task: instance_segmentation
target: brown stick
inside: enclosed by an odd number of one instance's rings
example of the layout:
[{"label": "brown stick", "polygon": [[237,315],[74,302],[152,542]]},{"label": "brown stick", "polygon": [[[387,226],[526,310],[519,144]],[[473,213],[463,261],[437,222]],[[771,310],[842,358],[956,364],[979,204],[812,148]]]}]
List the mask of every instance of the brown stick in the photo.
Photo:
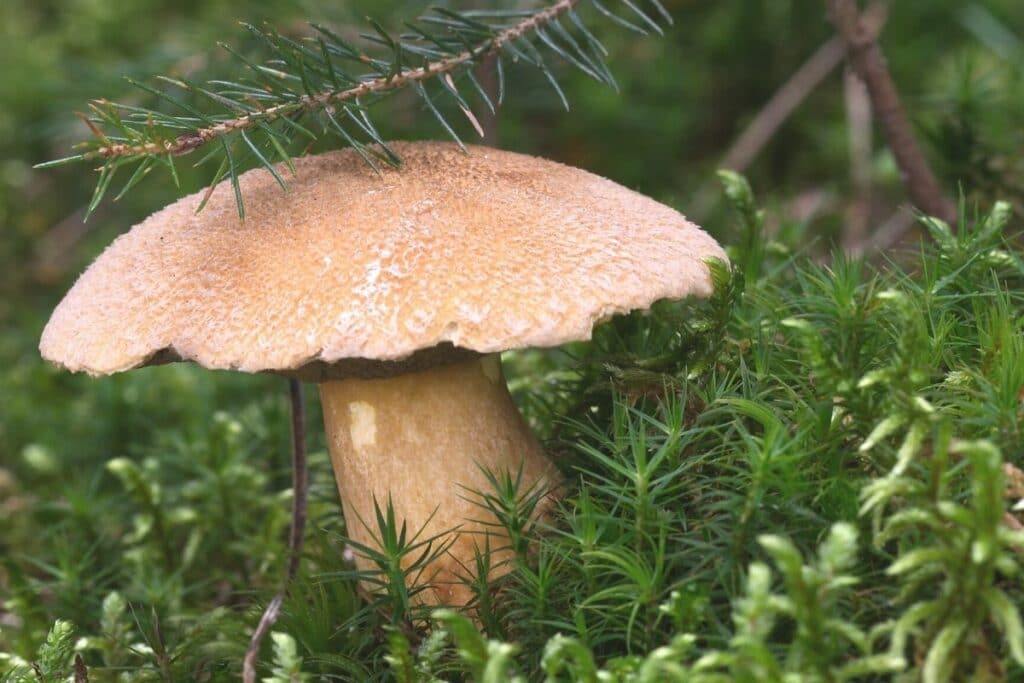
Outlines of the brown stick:
[{"label": "brown stick", "polygon": [[873,129],[870,97],[862,82],[852,71],[847,70],[844,75],[844,97],[846,107],[850,177],[853,195],[847,207],[845,220],[841,236],[841,244],[848,252],[863,243],[868,234],[871,215],[872,195],[872,179],[871,166],[873,151],[872,137]]},{"label": "brown stick", "polygon": [[243,661],[243,683],[255,683],[256,679],[255,665],[262,640],[276,621],[288,589],[297,574],[301,558],[307,512],[308,473],[305,455],[304,405],[299,380],[289,379],[289,389],[292,413],[292,465],[293,487],[292,517],[289,538],[290,555],[283,585],[266,609],[251,639],[250,644]]},{"label": "brown stick", "polygon": [[912,202],[925,213],[942,219],[952,226],[957,225],[957,207],[944,193],[914,137],[912,128],[886,64],[882,51],[871,32],[863,23],[855,0],[827,0],[832,20],[839,34],[845,42],[848,58],[853,69],[864,82],[870,95],[873,111],[881,126],[903,176],[904,184]]},{"label": "brown stick", "polygon": [[497,146],[498,141],[497,130],[497,98],[498,88],[496,66],[496,57],[492,55],[484,60],[476,70],[477,77],[482,87],[496,109],[493,111],[483,103],[478,108],[477,116],[484,131],[482,143],[488,146]]},{"label": "brown stick", "polygon": [[777,91],[725,154],[718,167],[739,171],[746,169],[754,159],[797,108],[841,62],[844,50],[841,40],[832,39],[820,47]]},{"label": "brown stick", "polygon": [[915,214],[906,206],[901,206],[870,235],[864,240],[847,248],[847,254],[854,257],[859,257],[864,255],[886,250],[900,243],[908,233],[917,223]]},{"label": "brown stick", "polygon": [[[729,148],[716,167],[741,172],[745,171],[779,130],[806,99],[842,62],[845,52],[843,40],[836,35],[819,47],[778,89]],[[721,195],[718,181],[709,181],[700,187],[694,199],[690,210],[697,219],[705,216],[715,200]],[[875,36],[879,32],[887,17],[886,5],[874,2],[864,13],[863,20]]]}]

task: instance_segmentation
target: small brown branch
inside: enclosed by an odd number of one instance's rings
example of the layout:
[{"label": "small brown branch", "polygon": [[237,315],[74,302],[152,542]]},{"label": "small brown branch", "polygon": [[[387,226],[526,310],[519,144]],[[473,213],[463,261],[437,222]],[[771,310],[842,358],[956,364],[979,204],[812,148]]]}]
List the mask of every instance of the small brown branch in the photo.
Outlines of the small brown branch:
[{"label": "small brown branch", "polygon": [[1016,501],[1024,499],[1024,471],[1013,464],[1006,462],[1002,467],[1006,484],[1006,488],[1005,497]]},{"label": "small brown branch", "polygon": [[866,239],[858,243],[847,247],[847,254],[853,257],[858,257],[889,249],[900,242],[917,223],[917,217],[909,207],[903,206],[898,209],[887,219]]},{"label": "small brown branch", "polygon": [[552,5],[530,16],[476,47],[448,58],[428,63],[422,67],[363,82],[356,86],[342,91],[327,91],[271,107],[181,135],[172,140],[135,145],[127,144],[106,145],[84,155],[85,160],[154,155],[181,156],[192,152],[209,142],[234,132],[251,128],[262,123],[267,123],[295,113],[325,108],[334,104],[396,89],[452,71],[461,65],[498,52],[508,44],[570,11],[581,0],[559,0]]},{"label": "small brown branch", "polygon": [[729,149],[719,164],[719,168],[741,171],[747,168],[754,159],[796,109],[839,64],[842,60],[844,49],[841,40],[834,38],[821,46],[776,92]]},{"label": "small brown branch", "polygon": [[80,654],[76,654],[73,661],[73,683],[89,683],[88,670],[81,655]]},{"label": "small brown branch", "polygon": [[[473,109],[483,131],[481,143],[493,147],[497,146],[497,113],[498,105],[497,58],[497,54],[489,54],[475,68],[475,75],[487,98],[492,106],[482,101]],[[474,9],[485,8],[490,4],[485,0],[475,0],[469,4],[469,8]]]},{"label": "small brown branch", "polygon": [[482,143],[489,146],[497,146],[498,140],[498,130],[497,101],[498,87],[496,67],[496,59],[493,55],[485,59],[477,69],[476,75],[482,87],[495,108],[493,112],[485,103],[478,107],[477,116],[484,131]]},{"label": "small brown branch", "polygon": [[882,52],[873,34],[863,22],[855,0],[827,0],[832,20],[844,42],[851,66],[867,87],[875,116],[880,124],[902,173],[905,186],[912,202],[923,212],[937,217],[955,227],[957,220],[957,206],[946,196],[916,141],[908,118]]},{"label": "small brown branch", "polygon": [[862,81],[848,69],[844,76],[844,97],[846,107],[850,176],[853,195],[846,210],[846,219],[842,230],[841,241],[844,248],[849,249],[863,242],[868,234],[871,211],[872,180],[871,167],[873,150],[872,139],[872,116],[870,98]]},{"label": "small brown branch", "polygon": [[276,621],[289,587],[297,574],[301,558],[307,512],[308,472],[305,454],[304,406],[300,381],[290,378],[289,385],[292,425],[292,465],[293,487],[292,516],[289,537],[289,545],[290,555],[283,585],[264,612],[254,633],[243,661],[243,683],[256,683],[256,661],[262,640]]},{"label": "small brown branch", "polygon": [[[746,170],[783,125],[806,99],[842,62],[845,52],[845,46],[842,39],[836,36],[821,45],[778,89],[729,148],[716,167],[741,172]],[[697,191],[691,210],[697,218],[705,215],[713,202],[720,194],[718,182],[708,182]],[[874,35],[879,32],[887,17],[887,9],[883,3],[874,3],[866,11],[862,18]]]}]

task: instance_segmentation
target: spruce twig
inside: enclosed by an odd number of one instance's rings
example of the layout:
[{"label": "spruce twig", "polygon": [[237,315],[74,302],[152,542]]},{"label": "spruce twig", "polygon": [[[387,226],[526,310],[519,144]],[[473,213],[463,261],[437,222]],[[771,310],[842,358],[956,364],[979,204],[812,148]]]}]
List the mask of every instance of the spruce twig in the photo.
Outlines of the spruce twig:
[{"label": "spruce twig", "polygon": [[[368,52],[322,26],[313,24],[317,36],[296,40],[271,29],[242,25],[272,51],[267,61],[257,62],[222,44],[249,73],[248,79],[195,82],[177,78],[160,78],[159,88],[133,81],[134,85],[157,99],[159,110],[96,99],[82,116],[93,137],[78,146],[79,154],[38,165],[48,167],[77,162],[100,161],[99,179],[87,213],[91,213],[107,193],[120,167],[135,167],[117,197],[124,195],[160,163],[174,175],[174,160],[214,143],[198,163],[220,164],[212,184],[229,179],[235,187],[240,217],[245,215],[236,179],[251,161],[273,173],[283,187],[287,186],[274,167],[277,161],[291,162],[289,148],[300,136],[314,141],[319,135],[303,119],[316,117],[326,134],[337,136],[376,169],[377,159],[394,166],[400,163],[366,114],[368,107],[396,90],[412,88],[450,136],[459,142],[458,134],[440,103],[454,103],[478,132],[482,130],[462,92],[481,98],[489,108],[494,105],[473,72],[483,64],[495,63],[499,82],[498,103],[502,100],[504,79],[503,55],[541,71],[566,108],[568,102],[547,61],[548,55],[570,64],[600,82],[616,87],[605,61],[605,49],[578,17],[576,10],[586,2],[613,21],[642,33],[670,18],[659,0],[646,0],[654,10],[649,14],[635,2],[619,0],[631,22],[594,0],[558,0],[538,10],[474,10],[457,12],[438,7],[401,35],[393,35],[371,20],[372,32],[360,36],[375,49]],[[455,79],[464,79],[471,87],[461,91]],[[183,91],[188,97],[173,96],[167,88]]]},{"label": "spruce twig", "polygon": [[107,144],[81,156],[83,161],[150,155],[186,155],[198,149],[207,143],[234,132],[247,130],[261,123],[269,123],[304,111],[321,110],[335,104],[394,90],[447,73],[469,62],[473,62],[502,50],[505,46],[555,19],[575,7],[582,0],[560,0],[549,7],[534,14],[478,45],[446,59],[428,62],[421,67],[379,77],[340,91],[331,90],[305,95],[294,101],[251,112],[182,134],[167,142],[152,142],[139,145],[125,144]]}]

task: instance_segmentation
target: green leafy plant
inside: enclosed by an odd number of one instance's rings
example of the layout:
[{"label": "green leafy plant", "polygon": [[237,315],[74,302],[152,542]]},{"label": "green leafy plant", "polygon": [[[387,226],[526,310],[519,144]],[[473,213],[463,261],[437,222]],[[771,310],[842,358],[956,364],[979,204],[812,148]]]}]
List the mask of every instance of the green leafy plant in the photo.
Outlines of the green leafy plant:
[{"label": "green leafy plant", "polygon": [[16,683],[60,681],[66,679],[71,671],[75,631],[74,627],[70,622],[58,620],[53,625],[39,649],[36,657],[30,664],[19,658],[7,657],[7,669],[0,680],[6,683]]},{"label": "green leafy plant", "polygon": [[276,632],[271,634],[274,650],[274,665],[271,676],[263,678],[263,683],[305,683],[310,680],[309,675],[302,672],[302,657],[298,654],[296,642],[289,634]]}]

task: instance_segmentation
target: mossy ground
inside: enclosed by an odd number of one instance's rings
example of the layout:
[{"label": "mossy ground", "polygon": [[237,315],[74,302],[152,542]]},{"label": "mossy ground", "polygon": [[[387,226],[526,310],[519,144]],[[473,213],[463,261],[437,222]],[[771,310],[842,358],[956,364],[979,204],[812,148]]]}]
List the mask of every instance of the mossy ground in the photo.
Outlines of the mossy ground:
[{"label": "mossy ground", "polygon": [[[517,550],[511,571],[499,584],[478,586],[477,620],[415,607],[402,591],[386,591],[371,600],[358,592],[321,436],[312,437],[312,514],[303,569],[264,657],[267,680],[615,680],[660,681],[1021,680],[1024,648],[1019,610],[1024,539],[1016,511],[1024,462],[1024,252],[1006,238],[1016,228],[1007,206],[966,214],[958,232],[930,220],[927,245],[872,265],[837,255],[826,264],[812,262],[788,244],[760,239],[762,219],[742,178],[725,176],[728,192],[740,210],[732,271],[718,263],[716,296],[708,302],[663,303],[651,314],[620,317],[599,329],[593,342],[553,351],[513,354],[505,360],[523,409],[566,473],[569,493],[556,513],[540,525],[529,522],[530,492],[518,491],[513,473],[498,473],[480,502],[499,512]],[[9,680],[36,680],[18,661],[34,660],[53,681],[69,672],[71,649],[80,654],[91,680],[234,680],[254,622],[282,575],[287,506],[287,416],[282,381],[207,373],[185,365],[147,370],[90,384],[35,364],[20,381],[24,428],[63,429],[67,436],[26,447],[16,470],[4,470],[1,644]],[[398,555],[423,552],[411,529],[403,533],[382,509],[381,532],[392,539],[379,564],[396,576]],[[309,432],[318,436],[316,404],[311,403]]]}]

